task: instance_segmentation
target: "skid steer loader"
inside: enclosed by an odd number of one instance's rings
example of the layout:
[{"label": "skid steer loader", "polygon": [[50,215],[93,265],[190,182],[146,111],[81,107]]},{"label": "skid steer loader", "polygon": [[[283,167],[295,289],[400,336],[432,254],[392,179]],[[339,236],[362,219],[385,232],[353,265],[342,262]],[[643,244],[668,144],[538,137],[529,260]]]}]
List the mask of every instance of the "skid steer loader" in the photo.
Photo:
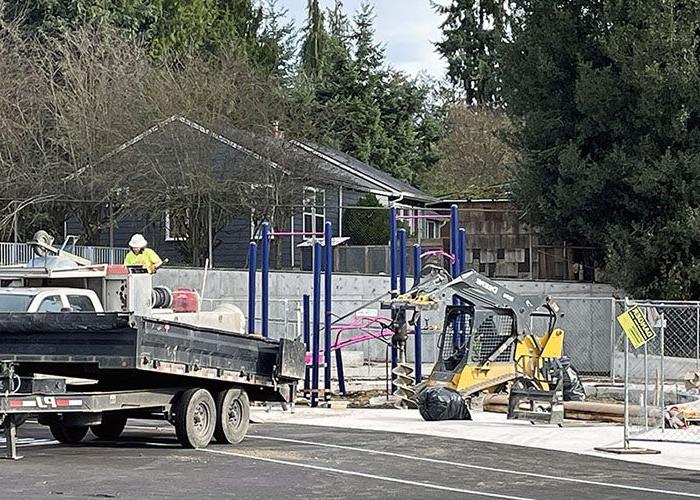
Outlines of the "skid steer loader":
[{"label": "skid steer loader", "polygon": [[[406,293],[384,303],[384,308],[391,309],[394,319],[394,344],[400,351],[405,348],[407,325],[420,321],[421,312],[445,307],[444,318],[437,345],[437,361],[427,380],[411,391],[417,393],[430,387],[443,386],[456,390],[466,401],[479,392],[510,391],[508,418],[560,424],[563,420],[563,403],[562,399],[563,373],[560,362],[563,347],[564,331],[555,327],[558,306],[548,297],[521,296],[473,270],[453,279],[443,269],[431,266],[421,283]],[[547,330],[537,333],[532,330],[533,318],[544,318]]]}]

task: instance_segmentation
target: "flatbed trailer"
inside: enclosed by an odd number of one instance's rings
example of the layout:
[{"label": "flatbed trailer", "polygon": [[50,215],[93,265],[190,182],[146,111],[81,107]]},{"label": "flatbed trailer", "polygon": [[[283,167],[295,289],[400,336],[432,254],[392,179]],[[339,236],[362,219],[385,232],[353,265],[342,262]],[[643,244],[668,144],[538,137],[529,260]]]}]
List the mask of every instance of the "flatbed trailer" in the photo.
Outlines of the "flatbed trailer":
[{"label": "flatbed trailer", "polygon": [[[7,440],[7,457],[17,459],[16,428],[28,415],[36,415],[40,423],[49,426],[54,437],[61,442],[74,443],[80,441],[90,429],[99,438],[112,439],[118,437],[124,428],[127,418],[156,418],[168,420],[175,426],[178,439],[184,447],[206,447],[213,437],[220,442],[239,443],[247,432],[250,400],[293,402],[296,385],[304,376],[305,345],[301,342],[285,339],[271,339],[116,312],[112,313],[0,313],[0,416]],[[92,385],[69,386],[70,377],[94,380]]]}]

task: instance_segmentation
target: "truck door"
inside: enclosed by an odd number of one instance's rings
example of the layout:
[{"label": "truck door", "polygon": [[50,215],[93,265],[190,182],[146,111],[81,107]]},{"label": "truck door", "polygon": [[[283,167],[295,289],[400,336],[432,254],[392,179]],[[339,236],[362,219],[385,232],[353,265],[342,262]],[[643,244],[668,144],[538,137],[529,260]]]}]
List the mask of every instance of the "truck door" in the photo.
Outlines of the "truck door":
[{"label": "truck door", "polygon": [[60,295],[51,295],[43,298],[37,307],[36,312],[61,312],[64,307],[64,305]]}]

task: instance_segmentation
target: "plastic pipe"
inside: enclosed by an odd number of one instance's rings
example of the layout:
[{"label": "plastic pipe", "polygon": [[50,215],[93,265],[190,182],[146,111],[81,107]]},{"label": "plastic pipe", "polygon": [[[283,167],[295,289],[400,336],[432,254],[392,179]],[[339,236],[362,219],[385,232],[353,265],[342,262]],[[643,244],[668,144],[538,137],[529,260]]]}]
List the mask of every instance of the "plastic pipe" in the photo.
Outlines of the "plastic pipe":
[{"label": "plastic pipe", "polygon": [[270,251],[269,223],[266,222],[262,224],[262,231],[261,235],[262,243],[262,274],[261,287],[262,321],[262,337],[269,337],[269,249]]},{"label": "plastic pipe", "polygon": [[[306,350],[307,353],[311,352],[310,323],[310,296],[307,294],[303,294],[303,310],[302,314],[303,318],[302,320],[303,326],[303,337]],[[311,384],[310,377],[310,371],[309,367],[305,365],[304,392],[307,395]]]},{"label": "plastic pipe", "polygon": [[255,333],[256,298],[256,280],[257,258],[257,244],[254,242],[250,242],[249,247],[249,256],[248,254],[249,264],[248,299],[248,333],[251,334]]},{"label": "plastic pipe", "polygon": [[333,227],[331,222],[325,222],[324,235],[325,265],[324,285],[325,285],[324,293],[325,311],[324,320],[324,386],[326,390],[324,396],[325,401],[329,401],[331,394],[331,364],[332,320],[332,281],[333,259],[332,237]]},{"label": "plastic pipe", "polygon": [[320,333],[320,316],[321,304],[320,300],[321,260],[321,245],[317,240],[313,247],[313,335],[312,358],[312,376],[311,399],[311,406],[315,408],[318,404],[319,378]]},{"label": "plastic pipe", "polygon": [[[416,319],[414,330],[414,341],[415,377],[416,383],[420,383],[422,380],[422,335],[421,318],[419,314]],[[413,248],[414,270],[414,277],[413,286],[419,285],[422,271],[421,258],[421,248],[419,244],[414,244]]]}]

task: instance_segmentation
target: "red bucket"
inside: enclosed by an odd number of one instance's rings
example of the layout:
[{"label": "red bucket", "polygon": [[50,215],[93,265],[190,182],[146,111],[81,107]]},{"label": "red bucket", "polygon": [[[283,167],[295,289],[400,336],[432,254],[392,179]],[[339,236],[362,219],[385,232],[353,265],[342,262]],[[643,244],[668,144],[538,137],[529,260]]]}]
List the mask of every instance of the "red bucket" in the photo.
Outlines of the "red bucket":
[{"label": "red bucket", "polygon": [[199,298],[198,294],[195,290],[182,288],[177,288],[172,293],[172,308],[174,312],[181,313],[198,312]]}]

